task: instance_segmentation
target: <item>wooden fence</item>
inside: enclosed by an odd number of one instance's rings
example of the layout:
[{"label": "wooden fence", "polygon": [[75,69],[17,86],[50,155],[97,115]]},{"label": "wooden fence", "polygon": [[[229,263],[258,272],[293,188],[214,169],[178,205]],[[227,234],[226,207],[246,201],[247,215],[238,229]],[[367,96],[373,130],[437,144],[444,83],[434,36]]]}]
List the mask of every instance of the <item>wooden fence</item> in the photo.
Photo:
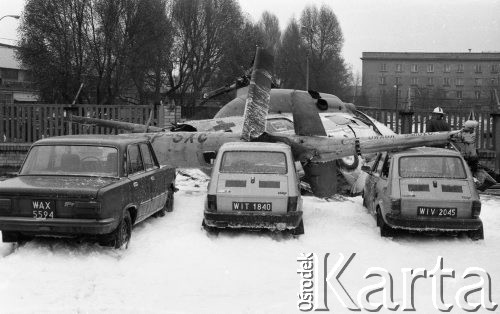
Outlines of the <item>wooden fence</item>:
[{"label": "wooden fence", "polygon": [[[480,123],[477,132],[477,145],[478,149],[487,150],[493,150],[493,124],[490,112],[482,111],[475,111],[475,119]],[[389,109],[359,108],[357,109],[383,123],[397,133],[402,133],[402,116],[404,112]],[[431,116],[430,111],[424,110],[415,110],[407,114],[411,115],[412,126],[410,131],[413,133],[421,133],[426,131],[426,124]],[[461,129],[466,121],[468,120],[470,112],[458,111],[446,111],[445,119],[453,130]]]},{"label": "wooden fence", "polygon": [[[42,104],[13,104],[0,106],[0,141],[7,142],[23,142],[30,143],[45,137],[70,134],[70,127],[72,134],[116,134],[122,132],[113,128],[76,124],[70,125],[65,118],[65,110],[71,106],[66,105]],[[95,118],[110,119],[135,123],[144,123],[148,120],[151,107],[144,106],[102,105],[75,105],[71,107],[73,114],[77,115]],[[155,112],[152,124],[156,126],[160,116],[160,112]]]}]

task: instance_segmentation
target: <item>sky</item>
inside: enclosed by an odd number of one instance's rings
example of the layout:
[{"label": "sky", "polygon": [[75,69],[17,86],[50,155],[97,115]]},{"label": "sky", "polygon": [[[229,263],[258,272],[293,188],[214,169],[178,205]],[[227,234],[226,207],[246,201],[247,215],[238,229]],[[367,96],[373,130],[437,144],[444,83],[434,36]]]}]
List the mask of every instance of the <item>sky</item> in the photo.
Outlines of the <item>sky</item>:
[{"label": "sky", "polygon": [[[347,63],[352,66],[354,74],[361,71],[361,57],[363,51],[406,52],[466,52],[470,49],[474,52],[500,52],[500,0],[333,0],[239,0],[242,11],[247,13],[256,22],[264,11],[269,11],[278,17],[283,31],[292,17],[299,18],[303,9],[308,5],[328,5],[336,15],[342,29],[344,37],[343,55]],[[19,21],[11,18],[6,18],[0,21],[0,42],[14,44],[16,36],[16,29],[19,25]],[[21,14],[24,6],[24,0],[0,0],[0,17],[9,14]]]}]

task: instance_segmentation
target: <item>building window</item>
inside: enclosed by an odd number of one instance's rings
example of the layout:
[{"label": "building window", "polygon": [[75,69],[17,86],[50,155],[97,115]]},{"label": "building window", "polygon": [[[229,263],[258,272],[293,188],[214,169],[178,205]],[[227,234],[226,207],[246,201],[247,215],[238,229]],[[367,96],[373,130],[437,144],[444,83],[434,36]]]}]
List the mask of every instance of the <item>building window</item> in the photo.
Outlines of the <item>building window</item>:
[{"label": "building window", "polygon": [[457,71],[458,73],[462,73],[464,72],[464,68],[463,64],[458,64],[457,67]]},{"label": "building window", "polygon": [[474,69],[476,74],[477,73],[481,73],[482,71],[481,65],[479,64],[475,64]]},{"label": "building window", "polygon": [[414,85],[418,85],[418,77],[412,77],[411,80],[411,84]]},{"label": "building window", "polygon": [[401,77],[395,77],[395,84],[397,85],[401,85]]},{"label": "building window", "polygon": [[462,91],[458,90],[460,91],[456,91],[456,95],[457,99],[462,99]]},{"label": "building window", "polygon": [[477,100],[481,98],[481,92],[479,91],[475,91],[475,99],[477,99]]},{"label": "building window", "polygon": [[396,64],[396,72],[402,72],[402,64]]},{"label": "building window", "polygon": [[411,72],[416,73],[418,72],[418,65],[416,64],[412,64],[411,67]]},{"label": "building window", "polygon": [[456,78],[456,86],[463,86],[463,78]]},{"label": "building window", "polygon": [[432,77],[428,77],[427,80],[427,85],[430,86],[434,85],[434,78]]},{"label": "building window", "polygon": [[449,64],[444,64],[444,72],[447,73],[451,72],[451,65]]},{"label": "building window", "polygon": [[494,74],[498,73],[498,66],[497,64],[493,64],[492,66],[491,64],[491,73],[496,73]]},{"label": "building window", "polygon": [[380,71],[385,72],[387,71],[387,68],[385,63],[382,63],[380,66]]},{"label": "building window", "polygon": [[482,84],[482,79],[480,78],[475,78],[475,86],[481,86]]},{"label": "building window", "polygon": [[3,79],[7,80],[11,80],[18,81],[18,75],[19,71],[15,69],[6,69],[4,68],[0,70],[1,75],[0,76]]},{"label": "building window", "polygon": [[379,79],[379,84],[381,85],[385,85],[386,83],[386,77],[382,76],[380,76]]},{"label": "building window", "polygon": [[450,86],[450,78],[446,77],[444,77],[443,80],[443,86]]},{"label": "building window", "polygon": [[428,64],[427,67],[427,72],[429,73],[433,73],[434,71],[434,64]]}]

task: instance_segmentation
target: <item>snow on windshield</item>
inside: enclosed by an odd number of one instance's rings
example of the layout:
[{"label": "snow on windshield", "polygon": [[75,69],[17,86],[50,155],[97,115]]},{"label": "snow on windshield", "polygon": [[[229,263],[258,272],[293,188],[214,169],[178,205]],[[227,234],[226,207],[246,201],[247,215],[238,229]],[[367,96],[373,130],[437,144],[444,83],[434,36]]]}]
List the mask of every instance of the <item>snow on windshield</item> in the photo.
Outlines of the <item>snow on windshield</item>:
[{"label": "snow on windshield", "polygon": [[266,152],[244,151],[229,151],[224,153],[220,170],[221,172],[230,173],[262,173],[283,174],[287,174],[286,158],[285,154],[281,152]]},{"label": "snow on windshield", "polygon": [[46,145],[44,146],[36,146],[31,149],[24,165],[20,172],[21,175],[67,175],[90,176],[118,176],[118,156],[117,149],[112,147],[83,145]]},{"label": "snow on windshield", "polygon": [[400,158],[399,163],[399,172],[401,177],[422,178],[430,177],[431,178],[453,178],[466,179],[466,174],[461,158],[450,156],[409,156]]}]

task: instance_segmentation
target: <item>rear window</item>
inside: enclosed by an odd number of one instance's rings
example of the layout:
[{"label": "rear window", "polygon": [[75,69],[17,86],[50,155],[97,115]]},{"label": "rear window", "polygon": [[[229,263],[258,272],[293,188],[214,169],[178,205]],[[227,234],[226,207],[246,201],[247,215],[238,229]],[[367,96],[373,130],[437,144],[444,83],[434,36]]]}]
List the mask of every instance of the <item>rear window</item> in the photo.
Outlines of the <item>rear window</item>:
[{"label": "rear window", "polygon": [[220,172],[227,173],[255,173],[278,174],[286,174],[287,170],[286,157],[284,153],[280,152],[266,152],[244,151],[226,151],[223,155],[220,168]]},{"label": "rear window", "polygon": [[116,148],[111,147],[84,145],[48,145],[44,146],[36,146],[31,149],[21,170],[19,175],[66,175],[89,176],[110,176],[114,177],[118,176],[118,152]]},{"label": "rear window", "polygon": [[464,179],[467,177],[463,163],[461,158],[452,156],[410,156],[406,157],[399,158],[399,173],[400,177],[409,178],[451,178]]}]

